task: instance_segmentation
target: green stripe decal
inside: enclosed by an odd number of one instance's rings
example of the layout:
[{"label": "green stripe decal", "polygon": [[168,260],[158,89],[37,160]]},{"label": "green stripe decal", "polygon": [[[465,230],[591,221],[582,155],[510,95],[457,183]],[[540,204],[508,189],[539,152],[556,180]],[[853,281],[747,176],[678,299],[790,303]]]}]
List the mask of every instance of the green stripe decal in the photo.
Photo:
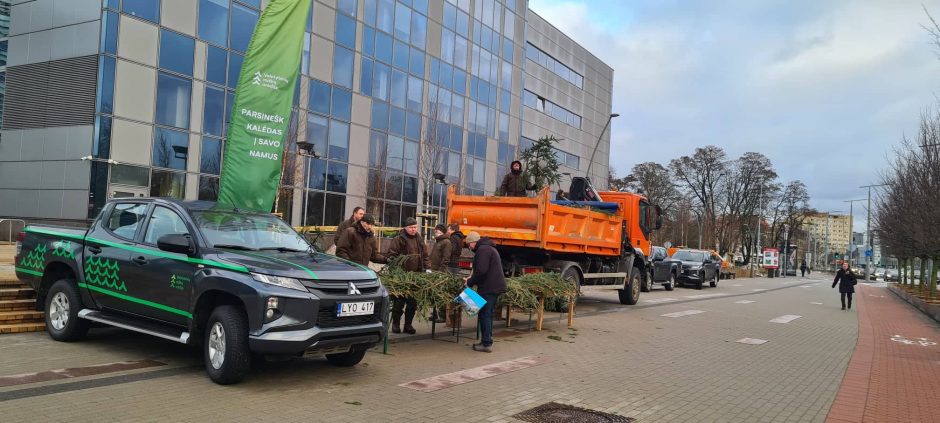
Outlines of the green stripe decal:
[{"label": "green stripe decal", "polygon": [[119,293],[104,289],[96,286],[83,283],[79,283],[78,286],[84,288],[103,294],[127,301],[147,306],[172,313],[183,316],[188,318],[192,318],[192,314],[185,311],[157,303],[145,300]]},{"label": "green stripe decal", "polygon": [[43,272],[40,272],[32,270],[19,267],[15,267],[15,271],[41,277],[43,276]]},{"label": "green stripe decal", "polygon": [[288,261],[272,257],[262,255],[258,254],[254,254],[243,251],[238,251],[238,254],[242,254],[264,259],[270,260],[274,260],[280,262],[299,268],[304,271],[308,274],[314,279],[319,279],[317,275],[312,271],[308,268]]},{"label": "green stripe decal", "polygon": [[86,240],[94,243],[121,249],[181,261],[235,271],[244,273],[248,273],[248,269],[244,266],[236,265],[210,260],[191,258],[181,254],[165,252],[165,251],[139,247],[88,237],[87,238],[80,236],[41,229],[27,227],[26,232],[30,232],[60,237],[76,239],[81,241]]}]

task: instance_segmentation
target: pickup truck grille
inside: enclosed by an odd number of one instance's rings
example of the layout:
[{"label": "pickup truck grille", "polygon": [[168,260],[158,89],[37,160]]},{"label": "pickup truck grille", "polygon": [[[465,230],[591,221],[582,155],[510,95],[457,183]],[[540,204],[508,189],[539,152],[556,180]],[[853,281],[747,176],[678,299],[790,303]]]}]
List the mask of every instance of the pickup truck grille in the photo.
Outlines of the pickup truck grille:
[{"label": "pickup truck grille", "polygon": [[[348,286],[345,286],[341,288],[328,288],[320,287],[314,288],[308,287],[309,291],[315,294],[326,294],[332,296],[346,296],[348,293]],[[378,292],[378,287],[357,287],[362,295],[369,295],[374,294]]]},{"label": "pickup truck grille", "polygon": [[[344,296],[348,295],[348,290],[349,286],[347,281],[320,281],[304,280],[303,282],[306,288],[311,292],[315,294],[325,294],[329,296]],[[353,281],[362,295],[369,295],[377,293],[380,285],[375,281]]]},{"label": "pickup truck grille", "polygon": [[317,326],[324,328],[331,328],[347,326],[360,325],[369,324],[379,322],[379,316],[378,312],[371,315],[358,316],[338,317],[336,314],[336,304],[327,306],[323,305],[319,308],[317,320]]}]

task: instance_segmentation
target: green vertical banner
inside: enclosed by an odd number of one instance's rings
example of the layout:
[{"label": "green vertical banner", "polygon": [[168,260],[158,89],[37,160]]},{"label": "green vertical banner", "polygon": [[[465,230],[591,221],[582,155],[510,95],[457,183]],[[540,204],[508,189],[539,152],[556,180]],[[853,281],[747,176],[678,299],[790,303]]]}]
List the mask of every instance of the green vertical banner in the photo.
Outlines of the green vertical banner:
[{"label": "green vertical banner", "polygon": [[293,97],[301,59],[306,23],[312,0],[271,0],[263,12],[254,30],[242,67],[237,86],[224,152],[218,203],[269,213],[278,191],[285,141],[288,129]]}]

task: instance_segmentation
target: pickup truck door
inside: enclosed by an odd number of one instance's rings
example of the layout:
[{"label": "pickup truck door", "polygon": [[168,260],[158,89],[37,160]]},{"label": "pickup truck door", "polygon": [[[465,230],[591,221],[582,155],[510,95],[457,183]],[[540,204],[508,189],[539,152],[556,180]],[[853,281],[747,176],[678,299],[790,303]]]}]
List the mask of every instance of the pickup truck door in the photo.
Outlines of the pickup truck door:
[{"label": "pickup truck door", "polygon": [[83,283],[98,306],[105,309],[124,310],[128,303],[126,298],[134,296],[134,285],[129,278],[130,250],[145,218],[149,204],[128,202],[115,204],[105,213],[109,214],[97,222],[88,233],[85,240],[82,268]]},{"label": "pickup truck door", "polygon": [[130,276],[133,279],[138,297],[143,301],[128,305],[130,312],[149,318],[183,326],[187,325],[190,315],[190,300],[193,292],[192,281],[199,265],[189,261],[186,255],[162,251],[157,248],[157,240],[164,235],[173,234],[192,234],[191,230],[177,212],[166,207],[157,205],[150,211],[145,228],[141,231],[137,248],[130,255],[131,264],[128,268]]}]

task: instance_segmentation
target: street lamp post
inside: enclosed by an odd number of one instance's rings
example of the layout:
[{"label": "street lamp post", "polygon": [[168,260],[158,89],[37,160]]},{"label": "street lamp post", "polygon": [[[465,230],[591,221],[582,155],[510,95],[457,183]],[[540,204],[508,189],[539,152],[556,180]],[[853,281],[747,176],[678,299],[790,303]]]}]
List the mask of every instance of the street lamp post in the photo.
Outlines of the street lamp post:
[{"label": "street lamp post", "polygon": [[[866,227],[866,243],[867,247],[866,254],[866,279],[870,279],[873,250],[873,239],[871,233],[870,216],[871,218],[871,187],[881,187],[889,185],[887,184],[872,184],[874,185],[863,186],[859,188],[868,188],[867,208]],[[869,255],[868,251],[872,251],[872,255]]]},{"label": "street lamp post", "polygon": [[603,136],[611,122],[612,118],[621,116],[617,113],[611,113],[608,118],[606,123],[598,137],[590,159],[588,167],[585,174],[586,177],[590,178],[590,171],[594,161],[594,158],[600,142]]}]

